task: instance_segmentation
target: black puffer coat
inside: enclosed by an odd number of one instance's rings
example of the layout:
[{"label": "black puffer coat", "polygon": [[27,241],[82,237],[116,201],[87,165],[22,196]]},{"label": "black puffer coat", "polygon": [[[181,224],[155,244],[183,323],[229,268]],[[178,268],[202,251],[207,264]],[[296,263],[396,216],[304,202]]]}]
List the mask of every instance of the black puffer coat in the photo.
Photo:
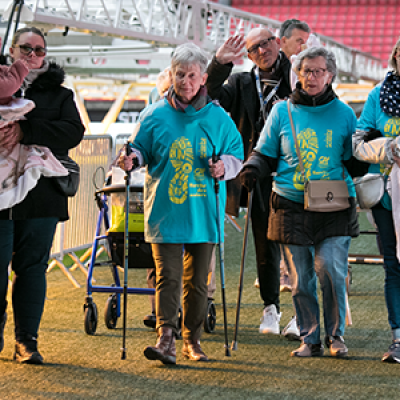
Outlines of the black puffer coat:
[{"label": "black puffer coat", "polygon": [[[19,121],[23,134],[22,144],[30,145],[34,144],[48,147],[55,155],[68,155],[68,150],[77,146],[83,138],[84,128],[75,104],[72,91],[62,86],[65,76],[64,71],[56,63],[50,63],[49,69],[35,80],[25,94],[25,98],[32,100],[36,106],[31,112],[26,115],[27,120]],[[41,177],[36,187],[30,191],[23,201],[12,208],[0,211],[0,219],[24,220],[33,218],[56,217],[63,221],[68,219],[68,204],[67,197],[61,194],[56,188],[52,178]]]}]

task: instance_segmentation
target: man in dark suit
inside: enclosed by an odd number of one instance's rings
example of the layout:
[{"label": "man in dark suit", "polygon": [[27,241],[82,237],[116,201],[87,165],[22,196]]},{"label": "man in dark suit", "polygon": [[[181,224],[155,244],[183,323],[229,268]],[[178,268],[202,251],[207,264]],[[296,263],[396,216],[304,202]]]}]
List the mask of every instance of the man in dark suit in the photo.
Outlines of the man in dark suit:
[{"label": "man in dark suit", "polygon": [[[218,99],[222,107],[230,114],[242,136],[245,150],[245,159],[248,158],[256,144],[267,117],[274,103],[279,100],[285,98],[291,93],[290,76],[291,65],[285,54],[280,50],[280,40],[274,36],[272,32],[264,28],[255,28],[249,32],[246,38],[240,35],[231,36],[218,50],[208,68],[207,90],[210,96],[214,99]],[[256,250],[257,268],[260,287],[260,295],[265,305],[260,327],[260,333],[280,334],[279,273],[280,252],[278,244],[267,240],[267,233],[269,209],[269,202],[272,186],[271,176],[261,181],[254,193],[251,218]],[[227,183],[227,213],[238,216],[239,207],[247,206],[247,192],[241,185],[238,178]],[[244,72],[231,75],[234,61],[241,59],[246,47],[248,58],[255,64],[250,72]]]}]

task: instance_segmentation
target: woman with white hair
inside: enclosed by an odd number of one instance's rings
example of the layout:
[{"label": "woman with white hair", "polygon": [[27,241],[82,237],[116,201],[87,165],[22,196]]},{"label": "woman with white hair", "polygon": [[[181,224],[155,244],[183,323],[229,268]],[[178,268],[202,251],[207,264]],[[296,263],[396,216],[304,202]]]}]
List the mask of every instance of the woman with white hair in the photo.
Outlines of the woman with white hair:
[{"label": "woman with white hair", "polygon": [[[276,104],[268,118],[252,155],[246,163],[241,174],[241,182],[251,191],[257,179],[275,172],[269,221],[268,239],[281,243],[284,256],[287,261],[294,305],[301,337],[303,344],[290,355],[300,357],[322,356],[325,350],[320,338],[320,316],[317,292],[317,276],[320,282],[322,292],[325,333],[325,342],[333,357],[343,357],[349,353],[343,339],[345,326],[347,259],[351,237],[359,235],[356,209],[354,185],[346,167],[352,155],[351,139],[356,126],[356,118],[352,109],[338,99],[331,86],[336,74],[336,61],[333,53],[322,47],[306,49],[299,54],[293,66],[299,80],[289,101]],[[305,200],[305,183],[323,180],[341,180],[349,195],[343,200],[343,209],[326,212],[310,211]]]},{"label": "woman with white hair", "polygon": [[[207,78],[206,71],[208,60],[204,52],[194,44],[189,43],[177,47],[172,58],[170,73],[172,84],[164,99],[145,109],[141,114],[137,128],[131,139],[132,155],[121,155],[119,163],[122,168],[128,171],[132,169],[133,159],[137,159],[140,165],[147,165],[144,194],[145,240],[151,244],[156,267],[156,311],[158,338],[156,345],[145,347],[144,354],[149,360],[159,360],[165,364],[176,364],[175,337],[178,331],[178,312],[183,278],[183,313],[182,334],[184,342],[182,352],[184,357],[196,361],[205,361],[209,359],[200,347],[200,336],[207,305],[207,282],[208,268],[214,246],[218,243],[217,214],[213,179],[226,180],[234,178],[240,170],[243,158],[243,147],[241,137],[230,117],[220,106],[212,102],[204,85]],[[225,187],[223,181],[220,188],[220,218],[224,221]],[[215,164],[211,159],[214,153],[219,157]]]}]

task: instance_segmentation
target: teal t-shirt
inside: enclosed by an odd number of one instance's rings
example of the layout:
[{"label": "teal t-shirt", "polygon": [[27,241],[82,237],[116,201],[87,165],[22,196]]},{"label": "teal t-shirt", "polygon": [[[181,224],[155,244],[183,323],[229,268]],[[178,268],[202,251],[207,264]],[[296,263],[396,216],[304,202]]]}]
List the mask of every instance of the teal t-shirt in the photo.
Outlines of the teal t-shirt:
[{"label": "teal t-shirt", "polygon": [[[147,166],[144,191],[145,240],[151,243],[218,243],[218,233],[216,221],[216,197],[213,179],[209,173],[208,159],[212,157],[214,145],[217,156],[230,155],[243,160],[243,146],[241,137],[230,117],[221,107],[211,102],[197,112],[190,104],[184,111],[176,110],[164,99],[145,109],[139,118],[139,127],[132,146],[140,151]],[[226,196],[225,182],[220,180],[220,190],[219,195],[222,238]]]},{"label": "teal t-shirt", "polygon": [[[357,125],[357,129],[366,131],[372,128],[379,130],[383,136],[392,138],[397,137],[400,133],[400,117],[393,117],[383,112],[380,107],[380,94],[381,84],[378,85],[370,92]],[[371,164],[369,168],[369,173],[379,173],[383,174],[385,169],[385,164]],[[381,201],[382,205],[387,209],[391,210],[391,199],[386,191]]]},{"label": "teal t-shirt", "polygon": [[[295,129],[307,180],[342,180],[344,174],[350,196],[355,198],[355,189],[351,178],[341,161],[350,159],[352,155],[352,135],[356,127],[356,118],[351,108],[339,100],[335,99],[327,104],[315,107],[290,104]],[[255,150],[267,156],[278,159],[278,165],[274,181],[273,190],[278,194],[293,201],[300,203],[304,203],[304,184],[293,138],[286,101],[275,104],[262,131]]]}]

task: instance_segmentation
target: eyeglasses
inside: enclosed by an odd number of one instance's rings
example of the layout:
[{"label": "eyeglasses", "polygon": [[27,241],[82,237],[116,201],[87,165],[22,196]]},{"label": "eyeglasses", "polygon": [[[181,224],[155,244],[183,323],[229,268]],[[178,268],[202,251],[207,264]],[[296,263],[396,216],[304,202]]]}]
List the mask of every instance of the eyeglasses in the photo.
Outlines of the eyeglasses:
[{"label": "eyeglasses", "polygon": [[263,40],[259,43],[253,46],[246,51],[250,54],[253,54],[257,52],[259,48],[266,49],[269,47],[276,38],[275,36],[272,36],[267,39]]},{"label": "eyeglasses", "polygon": [[311,69],[300,70],[299,73],[302,77],[309,77],[310,73],[311,74],[316,78],[318,78],[322,77],[327,70],[328,69],[316,68],[318,69],[310,70]]},{"label": "eyeglasses", "polygon": [[26,55],[30,55],[33,52],[35,52],[35,55],[39,57],[42,57],[46,55],[48,49],[41,47],[32,48],[31,46],[25,45],[21,45],[17,44],[12,47],[17,48],[19,48],[22,54]]}]

